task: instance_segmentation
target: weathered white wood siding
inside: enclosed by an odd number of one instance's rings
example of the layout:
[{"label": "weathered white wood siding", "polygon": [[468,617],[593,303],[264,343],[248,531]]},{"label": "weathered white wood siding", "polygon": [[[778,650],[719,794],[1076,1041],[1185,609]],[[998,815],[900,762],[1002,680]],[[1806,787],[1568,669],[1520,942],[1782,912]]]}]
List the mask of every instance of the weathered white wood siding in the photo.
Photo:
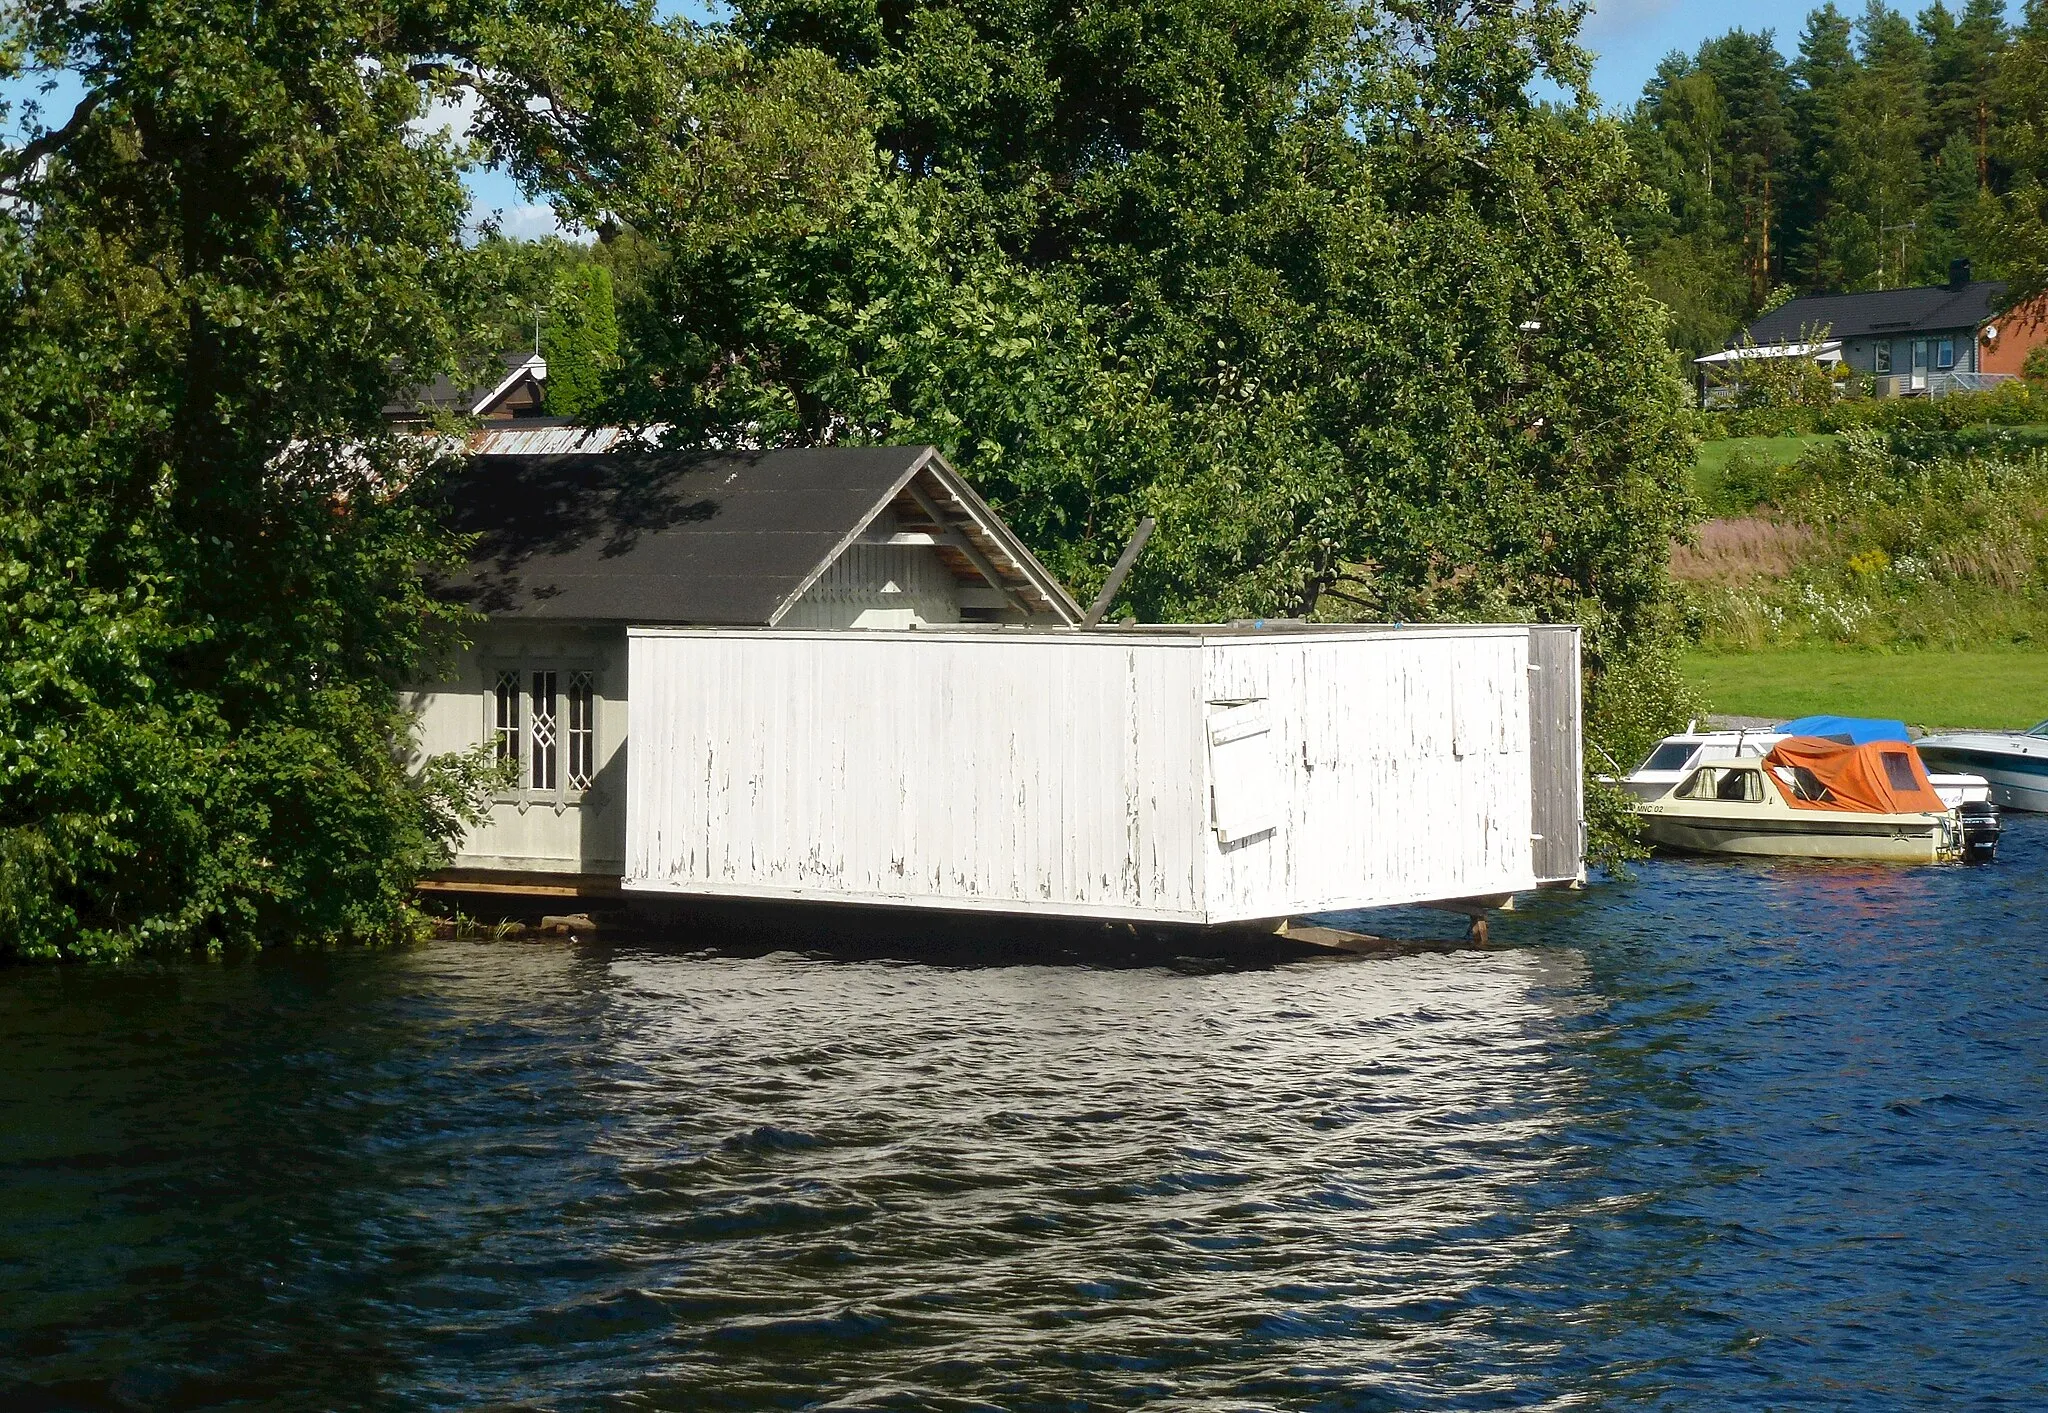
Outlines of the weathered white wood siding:
[{"label": "weathered white wood siding", "polygon": [[1178,646],[1137,643],[1078,653],[1067,636],[984,633],[863,634],[636,630],[626,886],[648,890],[769,898],[810,898],[1119,917],[1202,918],[1200,842],[1184,825],[1201,808],[1202,780],[1188,769],[1198,724],[1199,656]]},{"label": "weathered white wood siding", "polygon": [[[1492,895],[1532,887],[1527,629],[1509,627],[1249,633],[928,631],[859,633],[634,629],[629,638],[633,681],[625,885],[635,891],[896,904],[1212,924],[1351,907]],[[1220,840],[1213,783],[1225,786],[1229,843]]]},{"label": "weathered white wood siding", "polygon": [[1526,628],[1397,631],[1362,637],[1290,633],[1217,640],[1205,649],[1205,701],[1211,714],[1244,709],[1230,704],[1264,701],[1270,721],[1267,764],[1274,773],[1274,828],[1236,843],[1216,843],[1207,873],[1209,914],[1218,921],[1278,917],[1345,908],[1472,897],[1532,886]]}]

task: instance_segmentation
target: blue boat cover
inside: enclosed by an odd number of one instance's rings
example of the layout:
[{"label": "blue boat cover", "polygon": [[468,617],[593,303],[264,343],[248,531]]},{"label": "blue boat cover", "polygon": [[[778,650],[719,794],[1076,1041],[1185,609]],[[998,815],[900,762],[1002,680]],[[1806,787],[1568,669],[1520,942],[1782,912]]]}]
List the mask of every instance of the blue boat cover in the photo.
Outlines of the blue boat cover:
[{"label": "blue boat cover", "polygon": [[1788,722],[1777,729],[1788,734],[1836,739],[1847,744],[1863,744],[1888,741],[1910,741],[1911,737],[1902,721],[1827,715],[1812,715]]}]

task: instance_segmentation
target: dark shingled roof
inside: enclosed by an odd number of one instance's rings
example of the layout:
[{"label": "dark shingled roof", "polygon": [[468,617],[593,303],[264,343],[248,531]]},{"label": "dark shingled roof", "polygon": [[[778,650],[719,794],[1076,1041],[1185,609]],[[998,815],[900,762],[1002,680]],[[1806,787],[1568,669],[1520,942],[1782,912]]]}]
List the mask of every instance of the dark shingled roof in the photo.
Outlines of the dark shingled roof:
[{"label": "dark shingled roof", "polygon": [[449,491],[452,528],[480,536],[467,573],[438,584],[443,593],[495,616],[650,624],[767,625],[773,612],[871,515],[930,452],[926,447],[800,449],[713,456],[668,452],[488,456],[474,458]]},{"label": "dark shingled roof", "polygon": [[1974,329],[1995,316],[2006,287],[2003,281],[1974,281],[1957,288],[1945,285],[1797,298],[1764,315],[1749,326],[1746,335],[1757,345],[1798,342],[1824,327],[1830,338],[1839,339]]}]

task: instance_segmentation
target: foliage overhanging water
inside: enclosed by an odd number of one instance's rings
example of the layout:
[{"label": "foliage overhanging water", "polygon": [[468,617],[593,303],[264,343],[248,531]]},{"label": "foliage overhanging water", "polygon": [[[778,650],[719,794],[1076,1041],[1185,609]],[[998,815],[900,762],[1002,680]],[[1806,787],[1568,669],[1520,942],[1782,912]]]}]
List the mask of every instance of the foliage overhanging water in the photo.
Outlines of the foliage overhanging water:
[{"label": "foliage overhanging water", "polygon": [[2000,863],[1975,872],[1652,862],[1630,883],[1544,900],[1496,927],[1497,950],[1269,965],[956,965],[643,947],[443,943],[396,953],[268,957],[256,963],[0,973],[0,1390],[11,1406],[1082,1407],[1787,1407],[2048,1400],[2048,1150],[2047,819],[2017,816]]}]

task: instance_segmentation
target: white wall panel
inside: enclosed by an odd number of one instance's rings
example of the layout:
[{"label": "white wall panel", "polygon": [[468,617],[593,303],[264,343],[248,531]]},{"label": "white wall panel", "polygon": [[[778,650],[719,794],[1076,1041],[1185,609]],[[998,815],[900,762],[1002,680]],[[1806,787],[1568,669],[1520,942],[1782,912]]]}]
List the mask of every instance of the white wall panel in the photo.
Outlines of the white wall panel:
[{"label": "white wall panel", "polygon": [[1416,629],[1341,635],[1290,634],[1214,640],[1208,650],[1205,696],[1212,702],[1265,698],[1273,728],[1281,818],[1272,833],[1231,845],[1212,839],[1207,894],[1212,919],[1275,918],[1337,909],[1483,896],[1533,887],[1528,819],[1530,794],[1526,629]]},{"label": "white wall panel", "polygon": [[1184,825],[1202,797],[1199,771],[1191,775],[1199,655],[1177,645],[1079,653],[1052,635],[644,631],[634,633],[627,886],[642,889],[770,897],[817,897],[1108,916],[1200,917],[1199,842]]},{"label": "white wall panel", "polygon": [[[651,629],[632,631],[626,885],[631,890],[768,898],[803,898],[1208,923],[1285,916],[1335,908],[1480,896],[1531,887],[1527,630],[1512,627],[1262,633],[841,632]],[[1264,701],[1270,754],[1273,830],[1220,843],[1212,811],[1209,725],[1216,703]]]}]

